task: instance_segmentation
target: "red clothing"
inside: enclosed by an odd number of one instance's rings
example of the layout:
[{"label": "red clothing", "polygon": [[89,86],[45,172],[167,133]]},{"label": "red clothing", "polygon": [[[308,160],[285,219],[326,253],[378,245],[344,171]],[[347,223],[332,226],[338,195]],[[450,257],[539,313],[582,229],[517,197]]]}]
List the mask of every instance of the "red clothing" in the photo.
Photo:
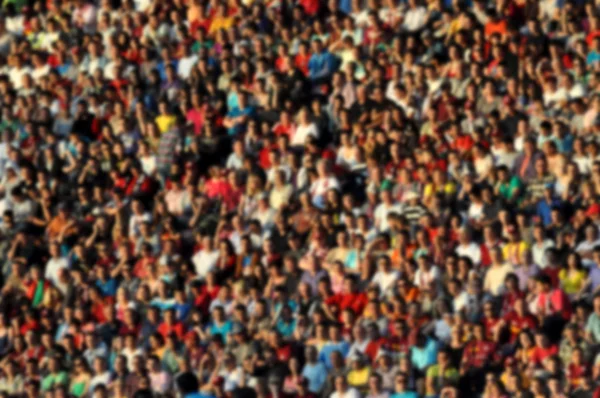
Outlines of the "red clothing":
[{"label": "red clothing", "polygon": [[450,145],[452,149],[454,149],[461,153],[464,153],[469,151],[473,148],[474,144],[474,142],[471,136],[469,135],[464,135],[460,134],[456,139],[452,141]]},{"label": "red clothing", "polygon": [[153,184],[151,179],[143,175],[138,176],[130,179],[126,184],[125,188],[125,192],[126,196],[131,196],[135,193],[150,194],[152,191]]},{"label": "red clothing", "polygon": [[531,360],[537,365],[542,364],[543,360],[551,356],[558,354],[558,347],[555,345],[551,345],[547,347],[537,347],[539,346],[534,347],[531,357]]},{"label": "red clothing", "polygon": [[503,299],[503,313],[507,313],[511,311],[514,307],[515,302],[520,298],[524,298],[525,294],[523,292],[519,291],[514,291],[516,292],[510,292],[506,293]]},{"label": "red clothing", "polygon": [[182,340],[185,334],[185,328],[183,323],[179,322],[169,325],[165,322],[162,322],[156,330],[165,338],[172,333],[175,333],[178,339]]},{"label": "red clothing", "polygon": [[559,287],[547,293],[542,293],[538,295],[537,302],[538,308],[543,309],[545,316],[556,314],[560,315],[566,320],[570,319],[571,315],[571,310],[570,301],[568,297]]},{"label": "red clothing", "polygon": [[209,199],[214,199],[219,197],[222,198],[226,198],[230,195],[231,191],[231,187],[228,182],[224,179],[215,179],[213,178],[206,182],[205,187],[205,193]]},{"label": "red clothing", "polygon": [[434,106],[437,112],[437,121],[442,122],[446,121],[447,120],[449,116],[448,109],[448,105],[455,105],[457,101],[454,97],[450,97],[446,99],[444,99],[440,98],[436,103]]},{"label": "red clothing", "polygon": [[140,329],[141,328],[137,325],[129,326],[124,324],[120,327],[119,331],[119,335],[123,336],[130,335],[138,336]]},{"label": "red clothing", "polygon": [[308,16],[314,16],[318,13],[320,6],[320,1],[318,0],[300,0],[299,2]]},{"label": "red clothing", "polygon": [[408,337],[391,336],[387,338],[385,345],[387,351],[396,353],[401,354],[401,353],[406,354],[408,353],[410,346]]},{"label": "red clothing", "polygon": [[493,339],[493,332],[496,326],[500,321],[500,318],[496,317],[497,318],[485,317],[484,316],[483,323],[485,330],[486,336],[489,340]]},{"label": "red clothing", "polygon": [[36,320],[32,320],[32,321],[24,323],[20,328],[20,334],[23,336],[29,331],[31,330],[36,331],[39,329],[39,324]]},{"label": "red clothing", "polygon": [[344,310],[348,308],[352,309],[357,316],[361,315],[368,302],[368,299],[365,293],[351,293],[347,294],[341,293],[333,296],[326,300],[326,304],[331,305],[335,305],[340,309],[339,313],[341,314]]},{"label": "red clothing", "polygon": [[291,357],[293,353],[292,350],[292,346],[288,344],[286,344],[276,349],[276,353],[278,360],[287,363]]},{"label": "red clothing", "polygon": [[140,258],[135,264],[132,272],[134,276],[140,279],[143,279],[149,276],[148,272],[152,265],[156,263],[156,259],[153,257],[147,258]]},{"label": "red clothing", "polygon": [[204,123],[204,115],[205,113],[204,108],[199,109],[193,108],[187,112],[186,117],[187,121],[192,123],[194,127],[194,132],[197,136],[201,134],[202,127]]},{"label": "red clothing", "polygon": [[282,123],[278,123],[272,128],[273,133],[277,136],[285,135],[289,137],[293,137],[295,130],[295,125],[292,123],[288,125],[283,125]]},{"label": "red clothing", "polygon": [[560,268],[556,267],[545,267],[541,272],[546,275],[551,279],[551,283],[552,287],[558,287],[559,285],[559,280],[558,275],[560,271]]},{"label": "red clothing", "polygon": [[526,329],[533,330],[537,327],[537,323],[535,318],[530,314],[526,314],[522,316],[518,315],[515,311],[510,311],[504,318],[505,322],[507,323],[510,335],[510,341],[515,342],[520,332]]},{"label": "red clothing", "polygon": [[384,346],[386,342],[386,339],[382,338],[378,338],[380,339],[370,341],[367,345],[366,349],[365,350],[365,354],[369,357],[372,362],[374,362],[376,358],[379,351],[380,347]]},{"label": "red clothing", "polygon": [[463,353],[463,362],[469,367],[476,368],[480,368],[488,365],[495,355],[495,351],[496,347],[493,342],[481,340],[482,341],[472,340],[465,347]]},{"label": "red clothing", "polygon": [[571,385],[576,387],[580,385],[583,378],[589,374],[589,366],[586,364],[578,364],[570,363],[567,367],[566,371],[568,379]]},{"label": "red clothing", "polygon": [[308,65],[311,56],[312,55],[308,54],[304,56],[300,54],[296,54],[294,61],[295,66],[307,77],[309,72]]},{"label": "red clothing", "polygon": [[99,299],[99,301],[91,305],[91,313],[93,317],[96,321],[98,323],[105,323],[107,320],[105,314],[105,304],[101,301]]},{"label": "red clothing", "polygon": [[490,266],[491,264],[491,258],[490,253],[493,248],[500,247],[501,242],[497,242],[492,244],[486,243],[485,242],[480,245],[481,257],[481,266],[486,267]]},{"label": "red clothing", "polygon": [[201,289],[199,294],[195,296],[193,302],[193,306],[198,309],[204,314],[208,314],[209,307],[212,300],[212,299],[208,291],[204,285]]},{"label": "red clothing", "polygon": [[25,357],[28,359],[32,359],[41,360],[44,355],[45,351],[44,347],[40,345],[30,347],[26,349],[25,353]]}]

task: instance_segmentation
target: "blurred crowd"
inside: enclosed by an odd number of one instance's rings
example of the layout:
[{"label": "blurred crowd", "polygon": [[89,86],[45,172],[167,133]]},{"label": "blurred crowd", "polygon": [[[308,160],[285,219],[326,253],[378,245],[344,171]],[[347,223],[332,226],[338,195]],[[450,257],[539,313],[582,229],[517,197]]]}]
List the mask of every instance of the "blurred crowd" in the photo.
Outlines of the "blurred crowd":
[{"label": "blurred crowd", "polygon": [[3,0],[0,18],[0,398],[161,398],[509,398],[600,398],[600,46],[600,0]]}]

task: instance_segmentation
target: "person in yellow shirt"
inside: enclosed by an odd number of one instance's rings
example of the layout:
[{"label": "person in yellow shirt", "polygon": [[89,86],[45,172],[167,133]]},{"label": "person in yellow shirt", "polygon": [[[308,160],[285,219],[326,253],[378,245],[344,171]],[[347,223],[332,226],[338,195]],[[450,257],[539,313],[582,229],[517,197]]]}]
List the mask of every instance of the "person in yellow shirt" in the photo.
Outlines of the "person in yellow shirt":
[{"label": "person in yellow shirt", "polygon": [[455,194],[456,190],[456,186],[453,182],[448,180],[447,175],[439,169],[435,169],[433,173],[432,180],[431,182],[425,185],[423,192],[423,201],[428,205],[435,195],[441,194],[445,197]]},{"label": "person in yellow shirt", "polygon": [[560,271],[558,276],[562,287],[566,294],[570,296],[575,296],[582,292],[586,286],[587,274],[582,265],[580,256],[576,253],[570,253],[567,259],[567,267],[562,269]]},{"label": "person in yellow shirt", "polygon": [[168,109],[168,105],[166,101],[162,100],[159,104],[159,115],[155,119],[156,124],[161,134],[163,134],[171,129],[175,125],[176,119],[175,115],[171,114]]},{"label": "person in yellow shirt", "polygon": [[233,18],[227,15],[227,10],[225,4],[220,4],[216,10],[216,14],[213,19],[210,25],[209,31],[209,35],[214,35],[218,31],[222,29],[226,30],[230,28],[233,24],[234,20]]},{"label": "person in yellow shirt", "polygon": [[510,224],[512,225],[507,226],[507,232],[509,236],[509,240],[507,244],[503,247],[503,257],[511,264],[519,264],[519,261],[522,255],[529,247],[527,243],[522,239],[518,230],[514,224]]},{"label": "person in yellow shirt", "polygon": [[350,356],[351,367],[347,375],[347,380],[349,385],[353,387],[362,392],[366,392],[368,388],[368,384],[369,378],[371,374],[371,367],[366,364],[366,358],[360,352],[356,352]]}]

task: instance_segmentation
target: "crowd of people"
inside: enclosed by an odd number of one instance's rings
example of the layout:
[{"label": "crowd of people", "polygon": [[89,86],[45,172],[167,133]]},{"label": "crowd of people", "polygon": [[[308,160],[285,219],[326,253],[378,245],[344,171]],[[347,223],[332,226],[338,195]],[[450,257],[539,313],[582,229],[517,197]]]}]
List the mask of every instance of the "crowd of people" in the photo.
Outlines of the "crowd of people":
[{"label": "crowd of people", "polygon": [[600,398],[600,0],[2,0],[0,20],[0,398],[146,398],[459,398]]}]

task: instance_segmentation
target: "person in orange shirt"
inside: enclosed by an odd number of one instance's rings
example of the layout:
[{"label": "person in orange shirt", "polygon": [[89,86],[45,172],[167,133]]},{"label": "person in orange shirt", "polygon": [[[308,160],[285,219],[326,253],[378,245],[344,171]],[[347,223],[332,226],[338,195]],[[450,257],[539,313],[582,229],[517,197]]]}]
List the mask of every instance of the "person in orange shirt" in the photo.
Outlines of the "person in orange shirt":
[{"label": "person in orange shirt", "polygon": [[213,18],[209,30],[209,35],[214,35],[217,31],[222,30],[227,30],[233,25],[234,21],[233,17],[228,15],[226,6],[224,4],[220,4],[217,9],[216,14]]},{"label": "person in orange shirt", "polygon": [[487,40],[494,34],[499,34],[503,37],[507,32],[507,21],[499,15],[495,9],[493,9],[488,12],[489,14],[489,21],[486,23],[484,33]]},{"label": "person in orange shirt", "polygon": [[58,206],[59,211],[57,216],[52,219],[47,227],[46,231],[48,236],[51,240],[56,239],[62,236],[63,237],[74,234],[76,230],[75,225],[75,220],[71,216],[70,211],[67,204],[63,203]]},{"label": "person in orange shirt", "polygon": [[397,281],[398,292],[402,296],[406,303],[410,303],[416,301],[419,297],[419,289],[412,284],[408,279],[403,278]]}]

